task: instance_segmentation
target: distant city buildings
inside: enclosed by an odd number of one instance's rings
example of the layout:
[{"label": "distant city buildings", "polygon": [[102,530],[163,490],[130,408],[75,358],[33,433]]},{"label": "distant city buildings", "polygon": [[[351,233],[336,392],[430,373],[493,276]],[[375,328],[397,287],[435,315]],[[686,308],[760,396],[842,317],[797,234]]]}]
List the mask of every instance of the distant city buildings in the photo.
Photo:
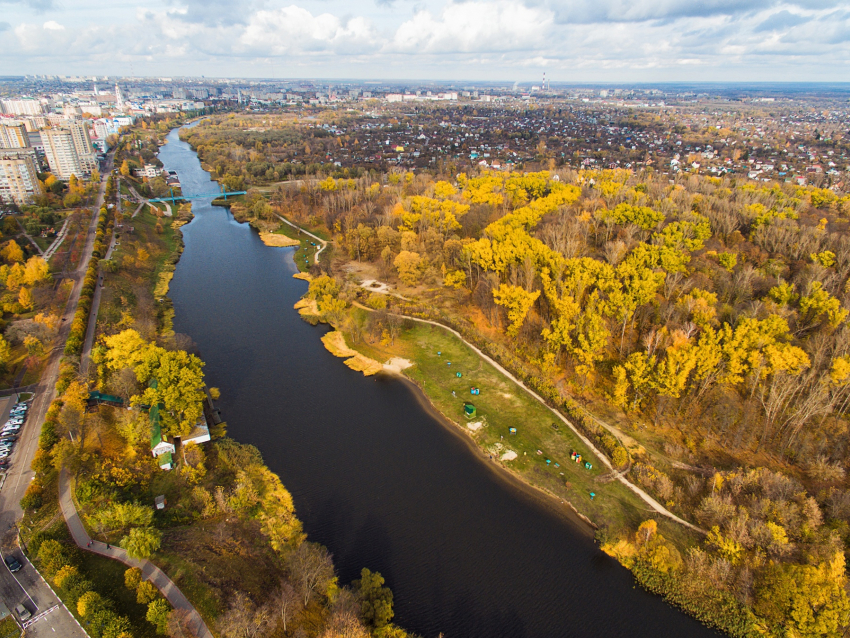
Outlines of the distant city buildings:
[{"label": "distant city buildings", "polygon": [[0,202],[5,203],[13,202],[19,204],[30,203],[35,195],[39,194],[38,167],[38,162],[35,149],[31,148],[29,142],[29,135],[24,124],[16,121],[0,123]]},{"label": "distant city buildings", "polygon": [[17,99],[5,99],[0,101],[0,105],[3,113],[11,115],[38,115],[45,112],[45,104],[40,100],[33,98],[19,98]]}]

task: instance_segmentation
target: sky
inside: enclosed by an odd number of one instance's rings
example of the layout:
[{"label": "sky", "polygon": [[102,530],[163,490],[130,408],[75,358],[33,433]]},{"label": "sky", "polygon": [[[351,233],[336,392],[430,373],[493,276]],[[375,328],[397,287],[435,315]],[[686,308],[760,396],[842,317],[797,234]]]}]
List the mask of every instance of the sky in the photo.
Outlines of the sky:
[{"label": "sky", "polygon": [[0,76],[25,74],[317,78],[539,81],[544,72],[551,82],[840,82],[850,81],[850,0],[316,0],[109,0],[0,0]]}]

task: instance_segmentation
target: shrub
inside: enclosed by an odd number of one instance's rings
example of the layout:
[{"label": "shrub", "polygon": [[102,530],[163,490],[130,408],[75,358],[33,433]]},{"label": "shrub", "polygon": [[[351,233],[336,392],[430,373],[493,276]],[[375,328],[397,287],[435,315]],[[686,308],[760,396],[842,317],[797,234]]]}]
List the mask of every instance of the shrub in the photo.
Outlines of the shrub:
[{"label": "shrub", "polygon": [[37,510],[43,505],[43,489],[37,482],[33,481],[28,487],[23,498],[20,500],[20,506],[25,510]]}]

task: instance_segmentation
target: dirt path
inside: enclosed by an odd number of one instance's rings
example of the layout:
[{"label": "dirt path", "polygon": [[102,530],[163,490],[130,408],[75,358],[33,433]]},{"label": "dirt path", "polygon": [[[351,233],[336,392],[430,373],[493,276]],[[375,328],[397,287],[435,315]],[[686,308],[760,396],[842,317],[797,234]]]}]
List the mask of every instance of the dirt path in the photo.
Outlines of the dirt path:
[{"label": "dirt path", "polygon": [[319,262],[319,256],[322,251],[328,246],[326,241],[296,225],[283,217],[279,215],[276,215],[279,219],[294,228],[317,240],[317,241],[321,243],[321,247],[315,254],[315,263],[318,264]]}]

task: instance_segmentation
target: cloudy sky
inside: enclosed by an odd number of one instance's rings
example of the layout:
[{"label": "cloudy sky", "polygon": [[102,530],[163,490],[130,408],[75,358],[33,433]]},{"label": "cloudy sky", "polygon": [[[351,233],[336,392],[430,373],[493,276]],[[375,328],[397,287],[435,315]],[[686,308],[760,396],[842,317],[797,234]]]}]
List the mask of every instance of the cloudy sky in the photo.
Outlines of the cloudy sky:
[{"label": "cloudy sky", "polygon": [[544,70],[552,81],[579,82],[740,81],[850,81],[850,0],[360,0],[109,0],[0,0],[0,74],[113,74],[124,75],[438,79],[524,81],[539,79]]}]

